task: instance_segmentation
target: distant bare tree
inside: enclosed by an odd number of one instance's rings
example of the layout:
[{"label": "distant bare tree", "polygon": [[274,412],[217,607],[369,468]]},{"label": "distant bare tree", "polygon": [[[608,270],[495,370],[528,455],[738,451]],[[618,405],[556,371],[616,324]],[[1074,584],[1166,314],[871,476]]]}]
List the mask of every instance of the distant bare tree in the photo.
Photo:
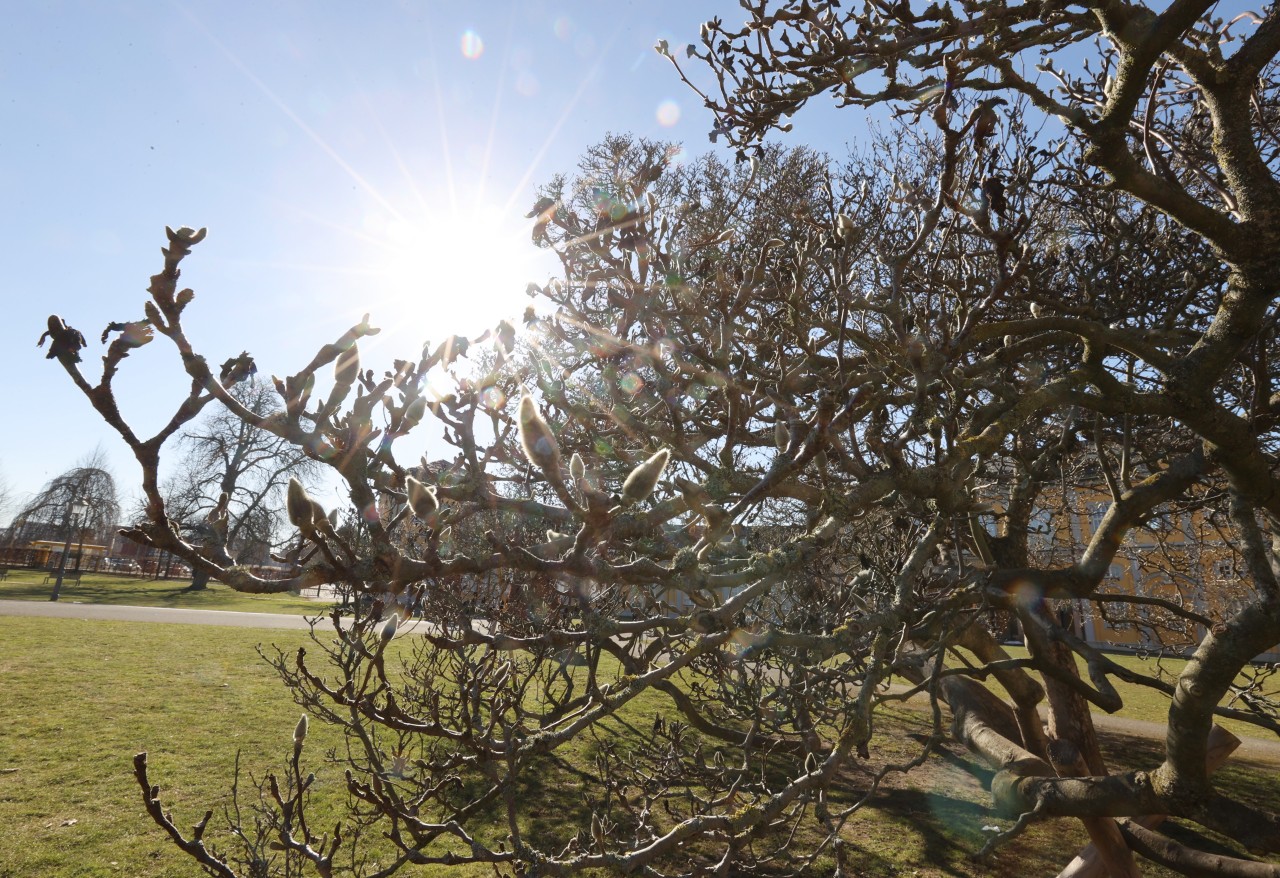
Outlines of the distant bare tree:
[{"label": "distant bare tree", "polygon": [[3,517],[11,505],[14,499],[13,490],[11,485],[4,473],[0,470],[0,517]]},{"label": "distant bare tree", "polygon": [[[231,414],[224,406],[216,405],[180,434],[178,447],[182,456],[175,471],[160,485],[168,515],[200,544],[223,549],[227,558],[244,565],[269,563],[271,553],[286,539],[285,492],[290,477],[309,484],[322,467],[301,450],[275,434],[252,425]],[[282,409],[272,388],[251,376],[233,385],[230,393],[249,411],[262,418],[277,414]],[[209,572],[197,566],[193,571],[192,590],[206,587]]]},{"label": "distant bare tree", "polygon": [[[119,524],[120,510],[114,478],[107,468],[106,454],[100,447],[80,460],[76,466],[47,482],[41,490],[20,508],[10,528],[11,543],[16,546],[35,540],[66,540],[74,532],[86,541],[109,545]],[[82,504],[86,510],[73,519],[71,513],[72,504]]]}]

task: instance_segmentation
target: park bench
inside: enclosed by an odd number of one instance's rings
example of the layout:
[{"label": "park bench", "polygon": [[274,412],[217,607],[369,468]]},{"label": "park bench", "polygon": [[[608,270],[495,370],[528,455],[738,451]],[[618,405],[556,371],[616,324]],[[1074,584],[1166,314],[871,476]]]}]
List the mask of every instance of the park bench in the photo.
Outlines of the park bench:
[{"label": "park bench", "polygon": [[[78,586],[81,582],[82,571],[76,570],[66,570],[63,574],[63,584],[74,582]],[[51,570],[46,573],[44,580],[46,584],[57,579],[58,574],[58,570]]]}]

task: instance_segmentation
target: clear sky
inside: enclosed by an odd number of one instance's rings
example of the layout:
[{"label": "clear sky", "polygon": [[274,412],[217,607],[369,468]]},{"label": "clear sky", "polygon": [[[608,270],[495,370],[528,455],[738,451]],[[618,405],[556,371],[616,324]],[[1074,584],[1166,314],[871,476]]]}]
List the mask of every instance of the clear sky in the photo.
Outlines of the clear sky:
[{"label": "clear sky", "polygon": [[[59,313],[89,339],[84,371],[94,383],[101,369],[98,338],[108,321],[140,319],[148,277],[159,269],[164,225],[208,226],[210,234],[185,264],[183,283],[197,292],[186,321],[197,345],[215,364],[247,348],[267,375],[292,373],[366,311],[386,332],[361,348],[366,365],[380,368],[454,332],[473,334],[524,309],[526,281],[545,278],[552,267],[529,242],[528,211],[538,184],[572,165],[582,150],[612,130],[680,141],[691,154],[709,150],[710,115],[651,47],[663,37],[679,55],[707,17],[743,18],[734,0],[608,2],[126,2],[47,2],[10,5],[0,36],[0,279],[5,307],[0,343],[0,471],[19,495],[35,491],[101,442],[125,490],[139,482],[136,462],[58,367],[34,346],[50,313]],[[159,339],[126,361],[118,382],[125,416],[147,436],[168,418],[186,390],[180,365],[167,341]],[[817,106],[800,120],[795,141],[838,151],[856,114],[834,115]]]}]

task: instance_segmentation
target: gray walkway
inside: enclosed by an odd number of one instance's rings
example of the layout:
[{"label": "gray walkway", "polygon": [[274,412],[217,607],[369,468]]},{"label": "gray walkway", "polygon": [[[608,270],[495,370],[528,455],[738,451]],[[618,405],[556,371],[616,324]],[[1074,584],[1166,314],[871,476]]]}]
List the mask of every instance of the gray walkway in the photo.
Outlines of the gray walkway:
[{"label": "gray walkway", "polygon": [[304,617],[299,615],[132,606],[126,605],[84,604],[67,601],[36,601],[0,600],[0,615],[30,616],[92,620],[147,622],[227,626],[233,627],[307,629],[308,625]]},{"label": "gray walkway", "polygon": [[[1163,724],[1103,714],[1096,712],[1092,714],[1095,726],[1101,732],[1108,732],[1160,740],[1165,739],[1167,727]],[[1273,737],[1269,739],[1262,739],[1238,735],[1241,744],[1232,757],[1280,765],[1280,739]]]}]

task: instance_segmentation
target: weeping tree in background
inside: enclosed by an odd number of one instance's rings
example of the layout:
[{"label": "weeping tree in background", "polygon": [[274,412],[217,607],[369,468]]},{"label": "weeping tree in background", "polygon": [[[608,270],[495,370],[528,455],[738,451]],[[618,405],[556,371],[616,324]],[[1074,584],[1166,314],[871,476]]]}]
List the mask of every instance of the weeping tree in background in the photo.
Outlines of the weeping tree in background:
[{"label": "weeping tree in background", "polygon": [[0,470],[0,515],[4,515],[8,510],[13,498],[13,491],[9,481]]},{"label": "weeping tree in background", "polygon": [[[178,523],[191,542],[225,554],[225,560],[245,565],[270,564],[272,551],[281,550],[286,539],[285,491],[291,477],[308,484],[320,472],[320,465],[282,437],[243,421],[221,406],[216,406],[180,434],[178,448],[182,456],[174,473],[160,486],[168,517]],[[249,411],[260,417],[269,417],[281,409],[278,396],[267,383],[251,375],[231,387],[231,394]],[[193,568],[193,590],[206,587],[209,577],[209,570]]]},{"label": "weeping tree in background", "polygon": [[[83,337],[51,318],[57,359],[140,460],[148,514],[135,533],[246,593],[336,582],[370,596],[349,618],[337,611],[310,648],[274,661],[297,703],[346,737],[337,753],[313,755],[300,722],[287,760],[215,837],[208,817],[187,834],[164,811],[142,755],[134,762],[150,816],[212,875],[388,874],[419,865],[491,864],[504,874],[859,872],[858,817],[887,777],[919,767],[948,732],[995,768],[990,794],[1012,825],[984,845],[1016,855],[1034,821],[1079,819],[1112,874],[1136,874],[1132,851],[1188,874],[1277,874],[1247,856],[1280,851],[1280,819],[1213,786],[1206,766],[1215,714],[1279,731],[1277,698],[1248,662],[1280,640],[1272,301],[1280,268],[1273,67],[1280,22],[1202,20],[1209,4],[1172,4],[1158,16],[1137,6],[979,3],[918,9],[906,2],[844,11],[832,3],[758,4],[742,31],[711,21],[695,54],[719,76],[716,131],[743,152],[732,167],[710,157],[673,165],[669,146],[618,136],[589,151],[576,174],[551,181],[532,212],[535,240],[561,257],[561,276],[538,287],[522,333],[506,322],[476,340],[454,336],[380,372],[359,362],[359,340],[378,331],[365,319],[275,385],[284,410],[263,417],[228,391],[253,365],[247,354],[212,369],[183,326],[194,293],[178,287],[178,267],[205,232],[172,229],[144,317],[112,342],[95,386],[77,366]],[[161,445],[214,398],[244,422],[281,438],[341,477],[362,524],[359,545],[296,483],[287,507],[302,547],[289,580],[271,581],[186,538],[172,522],[154,476]],[[1214,533],[1239,569],[1230,601],[1118,592],[1106,575],[1140,530],[1168,539],[1174,519]],[[193,388],[160,435],[138,439],[114,404],[112,378],[145,324],[179,349]],[[842,163],[759,141],[824,90],[849,104],[893,103],[904,121]],[[1107,772],[1089,710],[1118,710],[1117,677],[1170,698],[1164,761]],[[1195,655],[1173,680],[1121,667],[1082,638],[1070,609],[1196,638]],[[906,758],[879,735],[884,708],[909,694],[884,685],[898,675],[931,701],[932,730]],[[1165,814],[1191,820],[1233,842],[1212,856],[1146,827]],[[434,424],[457,453],[445,466],[405,460],[401,440]],[[1103,498],[1088,542],[1041,539],[1080,508],[1081,497]],[[1208,591],[1187,535],[1161,557],[1172,579]],[[328,757],[344,770],[345,817],[317,826]],[[402,641],[392,605],[406,595],[426,613],[419,637]],[[1019,620],[1029,657],[1007,656],[991,629],[1004,616]],[[550,823],[534,817],[534,803],[555,789],[581,791]],[[1057,55],[1101,37],[1081,71],[1058,70]],[[1043,48],[1042,77],[1022,77],[1024,55]],[[469,348],[492,344],[483,368],[467,368]],[[980,683],[1001,682],[1008,703]]]},{"label": "weeping tree in background", "polygon": [[[70,533],[77,541],[110,545],[119,522],[120,510],[114,478],[106,468],[106,456],[99,448],[85,457],[75,466],[46,483],[39,492],[19,509],[9,529],[9,541],[12,546],[21,546],[33,540],[65,541]],[[72,504],[81,504],[85,510],[77,516],[71,513]]]}]

